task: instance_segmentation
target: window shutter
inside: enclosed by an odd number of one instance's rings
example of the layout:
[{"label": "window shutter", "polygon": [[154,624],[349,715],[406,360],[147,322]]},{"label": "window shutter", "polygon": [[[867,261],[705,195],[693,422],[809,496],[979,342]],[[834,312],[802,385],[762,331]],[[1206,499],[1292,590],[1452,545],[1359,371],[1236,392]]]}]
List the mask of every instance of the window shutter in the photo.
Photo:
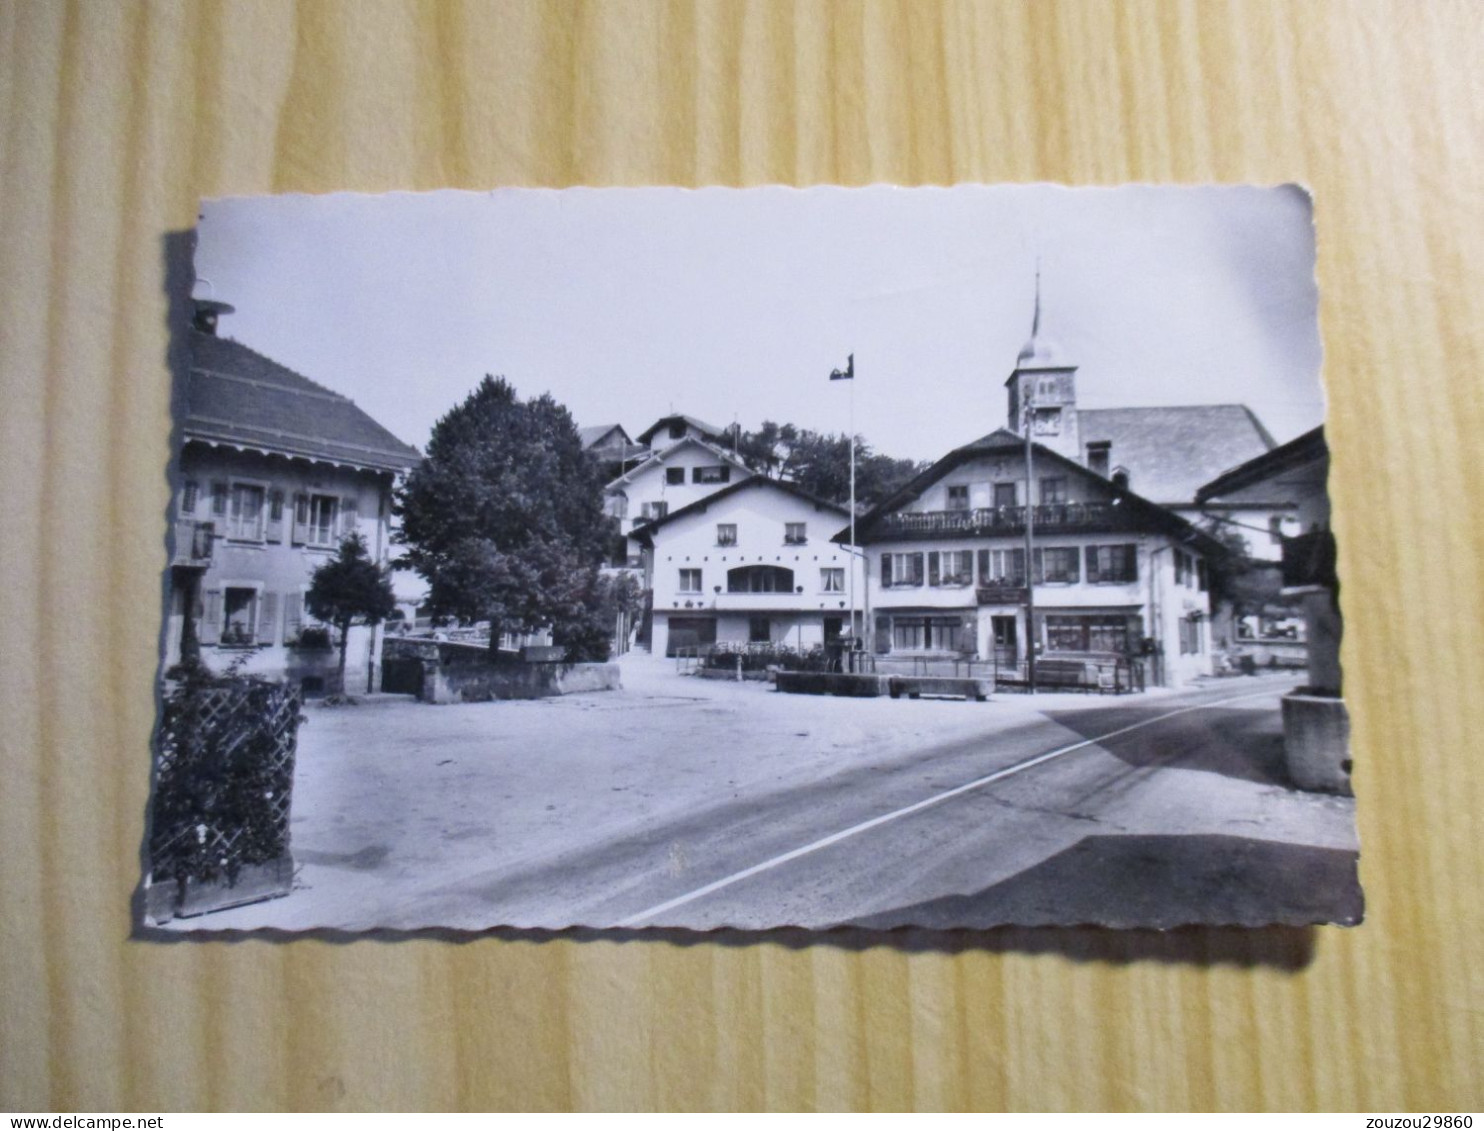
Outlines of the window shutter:
[{"label": "window shutter", "polygon": [[891,620],[889,616],[879,615],[876,619],[876,628],[874,646],[877,654],[887,654],[891,648]]},{"label": "window shutter", "polygon": [[276,644],[276,627],[278,608],[278,594],[274,592],[266,592],[259,595],[258,621],[256,637],[258,644]]},{"label": "window shutter", "polygon": [[283,522],[284,496],[282,490],[275,490],[270,493],[268,501],[268,507],[265,531],[266,540],[272,542],[281,542],[283,535]]},{"label": "window shutter", "polygon": [[1044,578],[1043,560],[1044,556],[1042,549],[1038,548],[1034,550],[1032,563],[1033,569],[1033,584],[1044,584]]},{"label": "window shutter", "polygon": [[911,554],[912,572],[911,570],[912,584],[915,586],[922,586],[924,577],[923,562],[924,555],[921,551]]},{"label": "window shutter", "polygon": [[199,638],[202,644],[216,644],[220,641],[223,606],[223,595],[221,590],[206,590],[203,596],[203,610],[201,618]]},{"label": "window shutter", "polygon": [[342,537],[351,535],[357,531],[358,525],[358,499],[347,497],[341,500],[340,508],[341,514],[341,533]]},{"label": "window shutter", "polygon": [[890,587],[893,583],[893,568],[892,555],[888,553],[881,554],[880,569],[880,583],[883,588]]},{"label": "window shutter", "polygon": [[990,584],[990,566],[991,558],[989,549],[980,549],[977,554],[978,562],[978,575],[980,584]]},{"label": "window shutter", "polygon": [[1089,545],[1085,549],[1087,581],[1096,582],[1100,580],[1098,560],[1099,547]]},{"label": "window shutter", "polygon": [[225,516],[227,512],[228,484],[220,481],[213,481],[211,485],[211,506],[212,514],[216,516]]},{"label": "window shutter", "polygon": [[1074,547],[1070,552],[1064,553],[1069,565],[1068,574],[1068,581],[1075,583],[1079,581],[1081,572],[1080,567],[1080,561],[1081,555],[1077,553]]},{"label": "window shutter", "polygon": [[304,544],[306,540],[306,533],[305,529],[308,523],[309,500],[307,495],[302,493],[294,495],[291,537],[292,544]]},{"label": "window shutter", "polygon": [[928,570],[928,583],[931,587],[940,585],[942,576],[940,563],[941,559],[939,552],[929,552],[927,556]]},{"label": "window shutter", "polygon": [[303,597],[301,593],[289,592],[284,595],[284,638],[285,644],[294,641],[299,635],[302,629],[302,613]]}]

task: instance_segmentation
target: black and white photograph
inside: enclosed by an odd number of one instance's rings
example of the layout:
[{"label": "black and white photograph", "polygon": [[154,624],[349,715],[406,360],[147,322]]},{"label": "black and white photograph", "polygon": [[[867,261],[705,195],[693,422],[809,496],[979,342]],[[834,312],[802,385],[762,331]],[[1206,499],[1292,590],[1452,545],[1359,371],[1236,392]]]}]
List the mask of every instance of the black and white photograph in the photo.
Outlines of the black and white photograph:
[{"label": "black and white photograph", "polygon": [[667,930],[1359,924],[1362,908],[1328,473],[1312,200],[1300,186],[959,186],[939,188],[574,189],[235,198],[204,201],[175,321],[171,509],[163,521],[160,700],[142,902],[145,924],[173,931]]}]

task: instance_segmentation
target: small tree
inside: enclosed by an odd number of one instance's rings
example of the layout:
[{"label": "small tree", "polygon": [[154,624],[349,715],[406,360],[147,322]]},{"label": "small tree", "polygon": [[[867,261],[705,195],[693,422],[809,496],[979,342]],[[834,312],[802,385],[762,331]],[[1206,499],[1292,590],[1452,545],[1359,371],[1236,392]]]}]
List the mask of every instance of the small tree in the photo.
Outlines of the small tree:
[{"label": "small tree", "polygon": [[389,573],[371,560],[363,537],[355,532],[341,542],[337,556],[319,567],[313,575],[305,606],[312,615],[335,627],[340,633],[337,687],[344,694],[349,629],[356,624],[377,625],[396,608]]}]

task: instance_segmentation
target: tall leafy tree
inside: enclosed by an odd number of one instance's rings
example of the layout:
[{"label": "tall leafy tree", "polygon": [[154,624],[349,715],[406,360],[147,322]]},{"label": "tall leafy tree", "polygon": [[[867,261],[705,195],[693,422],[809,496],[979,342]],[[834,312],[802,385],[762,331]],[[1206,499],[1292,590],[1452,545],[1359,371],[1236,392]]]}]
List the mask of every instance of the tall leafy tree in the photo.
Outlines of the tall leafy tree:
[{"label": "tall leafy tree", "polygon": [[506,379],[487,376],[467,399],[436,423],[424,460],[409,476],[398,496],[399,540],[408,547],[403,560],[427,580],[434,613],[468,622],[489,620],[493,655],[502,632],[524,632],[550,626],[559,644],[571,623],[585,619],[612,523],[604,514],[601,471],[584,451],[572,415],[548,395],[522,402]]},{"label": "tall leafy tree", "polygon": [[344,694],[349,629],[356,624],[375,625],[386,619],[396,606],[389,573],[371,559],[364,539],[358,532],[346,537],[341,543],[336,557],[317,567],[304,603],[311,615],[335,627],[340,635],[337,688]]}]

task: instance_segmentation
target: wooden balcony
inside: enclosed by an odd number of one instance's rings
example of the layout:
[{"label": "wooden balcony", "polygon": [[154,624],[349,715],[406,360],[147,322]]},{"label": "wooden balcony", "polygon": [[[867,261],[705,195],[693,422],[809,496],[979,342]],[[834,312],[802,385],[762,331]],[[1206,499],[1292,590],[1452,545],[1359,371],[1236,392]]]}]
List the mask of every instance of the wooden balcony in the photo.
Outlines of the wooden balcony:
[{"label": "wooden balcony", "polygon": [[172,567],[198,568],[205,569],[213,563],[214,523],[192,520],[176,520],[173,525],[173,545],[171,563]]},{"label": "wooden balcony", "polygon": [[[1025,531],[1027,509],[1024,505],[911,513],[897,512],[879,519],[872,531],[873,540],[1009,535]],[[1127,520],[1112,503],[1096,502],[1037,505],[1031,508],[1035,531],[1039,533],[1091,533],[1113,531],[1127,526]]]}]

